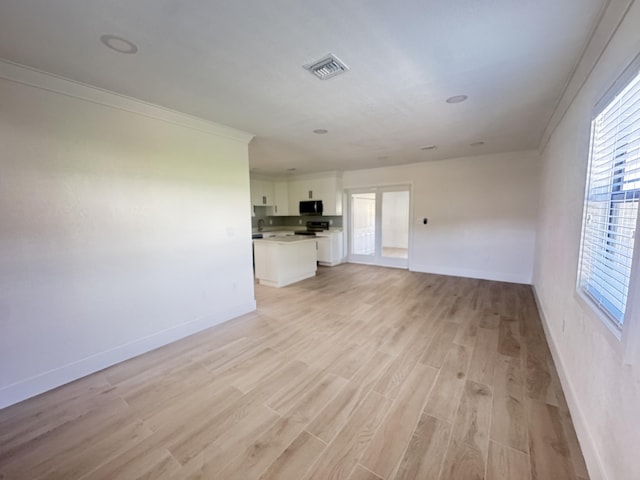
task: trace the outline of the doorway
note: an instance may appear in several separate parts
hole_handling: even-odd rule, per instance
[[[392,186],[352,190],[348,192],[349,223],[348,258],[350,262],[404,268],[408,268],[410,200],[410,186]]]

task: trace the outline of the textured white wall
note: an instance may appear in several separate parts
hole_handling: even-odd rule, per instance
[[[576,294],[576,279],[588,154],[591,115],[595,104],[622,71],[640,51],[640,3],[635,2],[583,87],[551,137],[543,153],[543,164],[540,213],[534,275],[534,285],[546,324],[550,342],[592,479],[605,478],[611,480],[640,478],[640,465],[637,454],[640,443],[640,416],[637,409],[640,404],[640,365],[627,365],[623,360],[623,351],[593,312]],[[628,322],[637,322],[640,318],[631,318]]]
[[[0,408],[142,352],[254,309],[250,238],[248,142],[222,136],[6,80],[0,78]],[[103,99],[110,97],[103,92],[95,93]]]
[[[344,188],[399,184],[412,184],[411,252],[409,269],[417,271],[531,284],[538,202],[539,155],[533,151],[468,157],[396,167],[344,172],[343,180]],[[426,216],[430,220],[426,226],[421,222]]]

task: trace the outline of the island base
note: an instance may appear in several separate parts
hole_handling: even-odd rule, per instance
[[[286,237],[282,239],[266,239],[254,241],[255,263],[255,275],[260,284],[277,288],[286,286],[300,281],[315,276],[317,267],[316,239],[301,239]]]

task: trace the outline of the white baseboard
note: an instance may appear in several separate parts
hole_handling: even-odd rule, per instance
[[[4,408],[103,369],[189,336],[203,330],[256,310],[256,302],[254,301],[239,305],[231,309],[215,313],[206,317],[178,325],[106,351],[98,353],[71,363],[64,365],[7,386],[0,389],[0,409]]]
[[[587,421],[580,406],[580,403],[570,380],[570,375],[566,368],[556,342],[552,335],[543,307],[536,290],[535,285],[533,285],[534,296],[538,309],[545,334],[560,380],[571,415],[573,423],[591,480],[607,480],[597,446],[594,441]]]
[[[517,274],[501,272],[490,272],[490,271],[443,267],[420,264],[416,264],[410,263],[409,270],[415,272],[452,276],[489,280],[503,282],[531,285],[531,274]]]

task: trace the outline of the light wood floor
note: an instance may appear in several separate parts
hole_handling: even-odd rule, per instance
[[[320,269],[317,277],[280,290],[256,285],[258,311],[24,402],[0,411],[0,479],[238,479],[317,480],[436,479],[577,480],[588,476],[529,286],[439,276],[360,265],[344,265]]]

